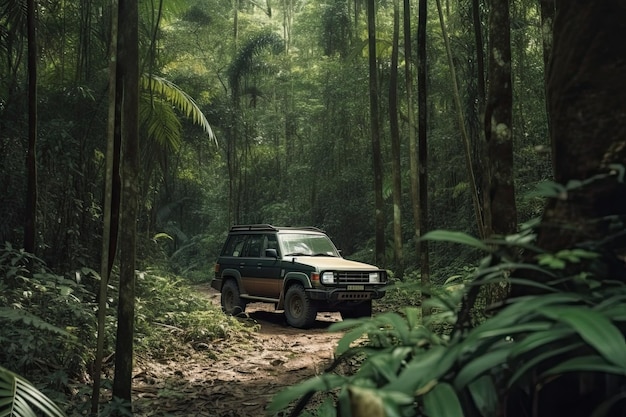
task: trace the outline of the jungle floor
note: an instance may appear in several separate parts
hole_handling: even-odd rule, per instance
[[[234,338],[218,340],[201,350],[190,350],[166,362],[138,361],[133,382],[135,415],[142,416],[246,417],[250,416],[261,417],[266,415],[265,408],[275,394],[287,387],[319,374],[332,362],[334,349],[342,334],[328,332],[328,327],[333,323],[341,320],[339,313],[319,313],[314,327],[306,331],[288,326],[281,311],[274,311],[271,304],[256,303],[248,305],[246,312],[260,327],[260,331],[252,332],[243,339]],[[220,294],[208,286],[198,286],[199,291],[218,304]]]

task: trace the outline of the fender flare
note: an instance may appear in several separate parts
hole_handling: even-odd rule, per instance
[[[229,279],[234,279],[236,282],[240,290],[240,292],[243,287],[242,284],[241,275],[239,271],[235,269],[231,268],[228,268],[223,270],[221,276],[221,286],[223,287],[224,283]],[[220,290],[221,292],[221,287]]]
[[[290,272],[284,277],[280,295],[279,300],[277,305],[277,309],[283,309],[284,307],[285,295],[288,288],[295,283],[301,283],[305,289],[309,288],[313,288],[310,278],[306,273],[300,272]]]

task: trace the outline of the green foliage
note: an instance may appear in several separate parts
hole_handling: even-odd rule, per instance
[[[136,331],[137,349],[145,355],[158,358],[167,357],[186,345],[199,349],[204,349],[212,341],[236,336],[241,333],[252,330],[249,326],[233,317],[224,315],[219,307],[188,285],[188,281],[176,276],[152,270],[140,273],[137,280],[137,295],[136,310],[137,320]]]
[[[331,330],[346,331],[335,350],[341,361],[359,355],[363,360],[355,372],[343,376],[331,370],[311,380],[287,389],[274,397],[269,407],[270,414],[285,410],[295,401],[299,400],[293,410],[301,410],[314,393],[332,394],[337,412],[325,404],[319,415],[360,416],[359,400],[381,410],[377,415],[398,416],[501,416],[508,399],[528,396],[525,404],[531,404],[533,396],[581,375],[603,375],[611,378],[611,385],[595,384],[594,391],[597,395],[588,412],[606,416],[624,397],[620,390],[626,388],[626,342],[624,335],[626,320],[626,284],[587,273],[570,274],[568,266],[586,260],[585,271],[602,270],[595,263],[601,262],[600,254],[575,248],[550,255],[537,251],[541,265],[517,262],[501,257],[493,258],[503,247],[487,247],[481,242],[458,233],[436,232],[428,237],[463,243],[489,250],[490,254],[479,266],[470,280],[464,282],[455,277],[446,282],[450,289],[431,293],[437,313],[422,325],[416,307],[407,307],[399,314],[391,312],[378,315],[370,320],[349,320],[332,325]],[[485,284],[502,281],[541,290],[536,294],[511,299],[489,318],[474,326],[464,324],[472,293]],[[440,332],[441,327],[432,325],[449,319],[454,325],[452,332]],[[527,271],[542,275],[548,282],[542,283],[526,278]],[[510,241],[527,242],[517,236]]]
[[[24,378],[0,366],[0,417],[34,417],[38,415],[33,409],[33,406],[44,415],[50,417],[65,417],[65,413],[53,402],[43,394],[32,384]]]
[[[46,369],[50,372],[55,369],[63,369],[65,376],[73,377],[85,374],[87,363],[91,359],[89,347],[94,340],[95,318],[93,311],[93,295],[80,280],[97,280],[97,274],[87,269],[78,272],[70,279],[51,273],[40,259],[21,250],[15,250],[7,243],[0,251],[0,320],[3,324],[0,328],[0,342],[3,346],[0,356],[0,363],[30,378],[32,372]],[[66,377],[55,378],[55,384],[51,388],[61,390],[66,389]]]

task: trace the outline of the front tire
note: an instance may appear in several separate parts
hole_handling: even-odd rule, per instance
[[[239,289],[237,284],[235,280],[229,278],[223,285],[221,291],[221,304],[223,312],[227,314],[235,316],[240,314],[244,312],[246,307],[246,302],[241,299]]]
[[[304,287],[300,284],[294,284],[288,288],[285,297],[285,314],[287,322],[290,325],[297,328],[310,328],[316,319],[317,311],[315,303],[307,297]]]

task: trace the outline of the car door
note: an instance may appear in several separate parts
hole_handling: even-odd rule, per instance
[[[276,242],[276,235],[268,234],[254,234],[248,236],[243,252],[241,273],[246,295],[278,299],[280,291],[280,263],[278,259],[271,257],[265,257],[265,249],[272,247],[277,248],[277,244],[272,245],[272,242]]]

